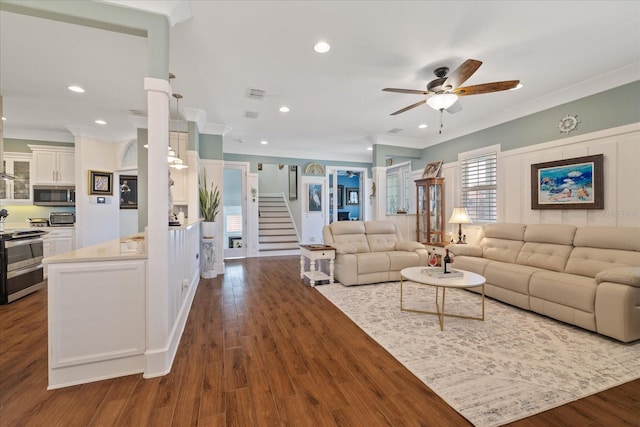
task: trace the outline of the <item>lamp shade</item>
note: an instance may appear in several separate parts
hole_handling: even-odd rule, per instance
[[[454,208],[451,216],[448,223],[453,224],[464,224],[473,223],[469,216],[466,208],[462,208]]]
[[[441,110],[446,109],[452,106],[457,100],[458,96],[454,94],[438,94],[431,97],[427,100],[427,104],[431,107],[436,110]]]

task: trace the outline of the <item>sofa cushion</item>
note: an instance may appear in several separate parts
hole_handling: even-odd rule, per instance
[[[576,247],[586,247],[608,249],[615,249],[640,252],[640,227],[581,227],[576,232],[573,244]]]
[[[523,224],[507,223],[497,223],[495,224],[487,224],[483,229],[483,237],[493,238],[522,241],[524,238],[524,233],[527,226]]]
[[[449,249],[451,253],[457,256],[463,256],[461,255],[470,256],[482,257],[482,248],[474,245],[466,244],[451,244],[446,246],[446,249]]]
[[[572,250],[572,246],[557,244],[536,243],[532,242],[525,242],[520,251],[516,260],[517,264],[541,268],[554,271],[560,272],[564,271],[568,258]]]
[[[504,262],[515,263],[520,250],[523,245],[523,241],[501,239],[499,238],[483,237],[479,245],[483,248],[483,257],[487,259]]]
[[[328,245],[341,244],[346,244],[351,245],[350,247],[344,246],[340,249],[345,251],[345,253],[363,253],[370,252],[369,246],[365,232],[365,227],[363,221],[337,221],[323,228],[323,235],[324,243]]]
[[[572,251],[565,268],[565,272],[583,276],[595,278],[598,273],[604,270],[612,268],[621,267],[640,266],[640,252],[635,252],[626,250],[606,249],[583,247],[575,247]]]
[[[414,267],[420,265],[420,257],[417,252],[397,251],[390,251],[385,253],[389,259],[389,269],[392,271],[399,271],[405,268]]]
[[[531,276],[535,273],[543,270],[537,268],[521,265],[499,262],[490,262],[486,267],[483,274],[487,282],[498,287],[511,290],[523,294],[529,294],[529,283]]]
[[[386,252],[370,252],[368,253],[361,253],[357,254],[357,271],[358,275],[370,273],[385,272],[389,271],[390,265],[390,259]]]
[[[578,275],[546,271],[540,271],[533,274],[530,280],[529,287],[529,293],[531,297],[535,297],[565,306],[575,308],[585,312],[594,313],[595,298],[597,286],[596,279]]]
[[[401,240],[394,223],[389,221],[366,221],[365,226],[366,234],[370,250],[373,252],[392,251],[395,249],[395,245],[397,241]]]
[[[530,225],[527,225],[524,234],[524,242],[532,242],[556,244],[561,245],[572,245],[577,227],[572,225],[542,224],[534,224]]]

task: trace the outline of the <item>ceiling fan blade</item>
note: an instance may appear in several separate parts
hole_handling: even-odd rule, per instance
[[[462,106],[460,102],[456,100],[456,102],[450,106],[450,107],[445,110],[446,111],[451,114],[454,114],[462,110]]]
[[[478,85],[456,88],[451,92],[459,96],[464,96],[488,93],[507,90],[515,88],[519,84],[519,80],[512,80],[506,81],[487,83]]]
[[[399,93],[412,94],[424,95],[428,95],[429,93],[428,91],[418,90],[405,89],[389,88],[385,88],[381,90],[383,91]]]
[[[472,59],[468,59],[450,74],[442,85],[445,90],[449,90],[457,88],[467,80],[482,65],[482,61]]]
[[[421,101],[406,107],[402,109],[392,113],[389,115],[396,115],[402,113],[419,106],[426,103],[426,100],[421,100]]]

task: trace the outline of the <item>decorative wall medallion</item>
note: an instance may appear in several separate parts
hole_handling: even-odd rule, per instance
[[[304,171],[306,175],[324,175],[325,173],[324,167],[318,163],[313,162],[307,164]]]
[[[560,132],[564,132],[568,134],[570,132],[576,129],[578,125],[577,124],[581,122],[577,119],[577,115],[573,116],[567,115],[562,119],[561,119],[557,127],[560,129]]]

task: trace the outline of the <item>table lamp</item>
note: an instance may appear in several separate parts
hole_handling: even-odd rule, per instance
[[[453,224],[459,224],[458,236],[458,240],[456,243],[460,244],[465,243],[462,239],[462,234],[461,225],[464,224],[472,223],[472,222],[469,216],[466,208],[457,207],[459,208],[454,208],[451,216],[448,223]]]

